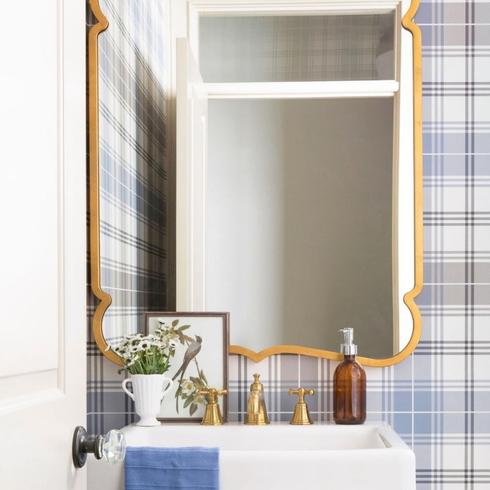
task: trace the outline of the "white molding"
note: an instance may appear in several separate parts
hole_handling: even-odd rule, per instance
[[[415,197],[414,164],[413,85],[413,41],[411,33],[402,28],[399,36],[400,62],[397,68],[400,72],[399,77],[400,81],[399,100],[398,167],[398,202],[397,217],[398,227],[397,231],[398,273],[398,293],[399,351],[403,350],[409,341],[412,333],[413,325],[412,313],[403,301],[405,293],[411,290],[415,283],[415,224],[414,201]],[[402,17],[410,2],[405,0],[399,17]]]
[[[276,82],[242,83],[206,83],[204,86],[210,99],[285,99],[320,98],[371,97],[391,97],[399,90],[399,82],[392,80],[370,80],[368,81],[339,81],[317,82]]]
[[[370,0],[340,1],[336,0],[332,1],[298,1],[270,0],[265,2],[258,0],[240,1],[228,0],[224,1],[194,0],[189,1],[190,12],[200,12],[204,14],[213,14],[220,13],[227,14],[231,13],[256,14],[265,15],[263,14],[279,15],[295,13],[302,15],[310,14],[314,15],[330,12],[336,13],[355,14],[380,13],[389,11],[395,9],[400,2],[395,0]]]
[[[54,402],[61,401],[66,398],[65,392],[58,388],[53,388],[44,390],[34,393],[35,394],[24,395],[3,401],[0,405],[0,414],[1,416],[41,405],[48,404]]]
[[[203,89],[203,83],[186,39],[180,37],[177,41],[177,140],[176,165],[176,309],[182,311],[197,311],[204,310],[205,298],[205,203],[207,136],[207,95]]]

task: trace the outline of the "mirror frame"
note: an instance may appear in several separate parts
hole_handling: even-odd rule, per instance
[[[99,125],[98,102],[98,35],[108,28],[109,23],[100,8],[99,0],[89,0],[89,6],[97,22],[88,29],[88,55],[87,72],[88,94],[88,129],[89,203],[90,229],[89,235],[90,255],[90,283],[92,292],[99,302],[95,308],[92,320],[92,332],[97,346],[105,357],[116,364],[122,365],[122,359],[112,350],[104,337],[102,325],[104,316],[112,301],[111,296],[102,289],[100,277],[100,212],[99,179]],[[409,341],[402,351],[389,358],[377,359],[358,356],[359,361],[366,366],[383,367],[394,365],[408,357],[415,349],[421,337],[421,315],[415,299],[423,289],[423,166],[422,143],[422,53],[421,32],[414,19],[421,0],[413,0],[401,21],[402,27],[412,34],[413,78],[413,135],[414,157],[413,165],[414,189],[414,287],[404,295],[403,300],[410,312],[413,320],[412,334]],[[310,356],[338,361],[342,359],[342,354],[332,351],[293,345],[276,345],[257,352],[238,345],[230,345],[229,353],[246,356],[256,363],[272,355],[291,354]]]
[[[89,0],[88,5],[96,21],[88,30],[87,47],[87,77],[88,101],[87,105],[88,117],[88,159],[89,181],[89,229],[90,271],[90,282],[92,293],[99,302],[95,308],[92,319],[92,332],[97,346],[106,358],[119,365],[123,365],[122,358],[111,349],[104,336],[102,325],[104,316],[112,301],[112,297],[101,288],[100,243],[100,214],[99,173],[99,100],[98,35],[109,27],[109,23],[101,9],[98,0]]]

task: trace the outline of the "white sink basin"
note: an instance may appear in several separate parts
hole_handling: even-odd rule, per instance
[[[386,425],[339,426],[331,425],[291,426],[287,424],[275,424],[263,427],[229,424],[218,427],[205,427],[192,424],[166,425],[148,428],[129,426],[123,429],[128,446],[179,447],[200,446],[220,448],[220,476],[221,490],[295,490],[304,489],[347,490],[415,490],[415,458],[413,453],[392,429]],[[114,475],[115,468],[104,465],[108,476],[95,479],[90,473],[96,469],[94,464],[89,471],[89,489],[119,490],[123,488],[121,475]],[[96,474],[103,469],[99,465]],[[115,471],[122,472],[122,466]]]

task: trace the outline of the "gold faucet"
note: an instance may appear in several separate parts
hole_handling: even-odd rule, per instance
[[[220,396],[225,395],[228,393],[226,389],[220,390],[215,389],[217,388],[207,388],[209,389],[199,391],[200,395],[205,395],[207,403],[204,416],[201,422],[202,425],[212,425],[214,426],[223,424],[223,420],[221,415],[220,408],[217,402],[217,397]]]
[[[291,395],[298,395],[298,401],[295,407],[293,415],[290,421],[290,424],[295,425],[308,425],[312,424],[307,405],[304,399],[304,395],[312,395],[316,392],[312,389],[297,388],[299,389],[289,389],[288,393]]]
[[[263,394],[263,386],[259,379],[260,379],[260,374],[254,374],[254,381],[250,387],[250,393],[247,405],[247,413],[245,419],[245,424],[250,425],[266,425],[270,423],[268,417]]]

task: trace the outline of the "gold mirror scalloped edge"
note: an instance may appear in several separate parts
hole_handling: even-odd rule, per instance
[[[91,287],[94,296],[100,301],[95,309],[92,321],[92,329],[95,342],[99,349],[106,358],[118,365],[122,365],[122,359],[110,347],[103,336],[102,321],[105,313],[112,301],[111,295],[102,290],[100,280],[100,218],[99,185],[99,129],[98,106],[98,35],[109,26],[108,20],[102,12],[98,0],[89,0],[89,5],[98,22],[89,29],[88,36],[88,96],[89,150],[88,154],[89,164],[89,184]],[[376,359],[359,356],[359,361],[366,366],[384,367],[396,364],[408,357],[415,349],[421,337],[421,315],[415,300],[423,288],[423,180],[422,145],[422,54],[421,31],[413,21],[421,0],[413,0],[402,20],[402,26],[413,35],[413,91],[414,159],[414,207],[415,275],[414,288],[404,295],[404,301],[410,312],[413,320],[413,330],[410,340],[403,350],[390,358]],[[258,352],[236,345],[230,345],[229,353],[246,356],[254,362],[258,362],[272,355],[285,354],[295,354],[335,360],[341,360],[342,354],[332,351],[293,345],[276,345]]]
[[[92,331],[96,344],[105,357],[118,365],[122,365],[122,359],[116,353],[111,350],[103,335],[102,323],[104,315],[112,302],[111,296],[101,288],[100,259],[100,206],[99,183],[99,115],[98,111],[99,99],[98,38],[99,34],[108,28],[109,23],[101,9],[98,0],[89,0],[89,6],[97,22],[88,31],[87,47],[88,51],[87,68],[88,102],[88,156],[89,178],[89,210],[90,228],[89,232],[91,288],[93,294],[99,301],[94,310],[92,321]]]
[[[423,286],[423,166],[422,143],[422,53],[421,30],[413,20],[420,4],[420,0],[413,0],[402,20],[402,26],[412,34],[413,42],[413,106],[414,160],[414,244],[415,251],[414,264],[414,288],[404,295],[404,302],[411,314],[413,321],[413,328],[411,337],[404,349],[397,354],[389,358],[377,359],[358,356],[359,361],[365,366],[384,367],[396,364],[407,358],[415,349],[421,337],[421,315],[415,300],[422,290]],[[270,347],[258,352],[236,345],[231,345],[228,353],[246,356],[254,362],[258,362],[272,355],[285,354],[295,354],[335,360],[341,360],[343,356],[339,353],[331,351],[292,345],[279,345]]]

